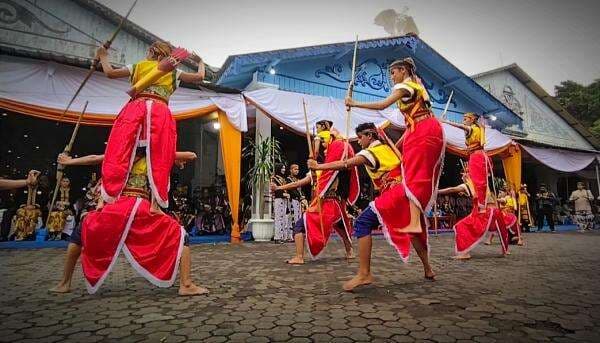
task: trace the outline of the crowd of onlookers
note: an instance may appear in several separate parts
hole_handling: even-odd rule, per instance
[[[95,195],[98,185],[98,181],[93,175],[86,187],[79,189],[71,189],[68,179],[63,177],[54,207],[50,210],[50,205],[54,188],[46,175],[40,175],[37,179],[35,187],[24,185],[16,189],[7,190],[0,193],[0,241],[15,240],[30,240],[39,239],[40,232],[44,233],[43,240],[67,240],[75,226],[79,225],[83,214],[87,211],[95,209],[96,203]],[[191,235],[225,234],[231,230],[231,215],[226,193],[224,182],[218,182],[210,187],[196,187],[190,192],[187,186],[175,186],[170,193],[169,208],[165,211],[177,219]]]
[[[54,211],[62,211],[65,219],[59,224],[65,227],[57,236],[51,236],[46,239],[66,239],[73,228],[80,220],[82,213],[93,208],[91,191],[95,188],[95,178],[67,204],[52,211],[49,207],[52,191],[46,176],[40,176],[35,189],[25,188],[2,192],[0,199],[0,241],[8,240],[35,239],[35,231],[44,225],[43,221]],[[527,185],[522,185],[518,192],[499,186],[498,198],[502,204],[506,204],[508,198],[513,198],[512,203],[524,231],[539,230],[547,226],[553,232],[556,225],[576,224],[582,232],[600,226],[599,217],[600,197],[596,198],[583,182],[578,182],[577,187],[568,198],[559,198],[544,183],[531,195],[527,190]],[[190,192],[188,186],[176,186],[171,192],[170,206],[168,212],[180,222],[191,235],[227,234],[231,229],[231,214],[223,180],[210,187],[196,187]],[[273,215],[276,222],[276,241],[289,241],[290,229],[308,203],[301,188],[291,191],[273,193]],[[439,196],[435,205],[428,214],[433,229],[450,230],[456,222],[471,212],[472,200],[465,194]],[[36,212],[37,216],[28,235],[19,236],[15,226],[24,224],[19,221],[25,209]],[[298,165],[292,164],[286,174],[286,166],[280,166],[281,183],[293,182],[298,179],[299,171]],[[368,205],[370,188],[365,186],[356,207],[349,208],[350,214],[356,216],[360,211],[361,205]],[[249,196],[242,200],[241,215],[242,224],[250,215],[251,200]],[[33,190],[35,196],[29,193]]]
[[[518,194],[513,195],[515,204],[519,202],[518,195],[523,194],[527,197],[532,221],[521,220],[522,228],[527,232],[533,229],[540,230],[544,227],[548,226],[550,230],[554,231],[556,225],[578,225],[580,230],[590,230],[600,225],[598,213],[600,213],[600,197],[596,198],[591,191],[586,188],[584,182],[577,182],[577,189],[567,198],[559,198],[543,183],[534,194],[529,194],[525,188],[521,188]],[[465,195],[454,196],[446,195],[438,197],[436,205],[429,214],[430,218],[434,219],[434,224],[440,229],[451,229],[456,221],[466,216],[471,210],[471,200]],[[507,189],[499,189],[498,198],[504,198],[510,193]]]

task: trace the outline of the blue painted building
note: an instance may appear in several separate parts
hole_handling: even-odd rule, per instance
[[[500,130],[509,129],[513,132],[522,131],[522,119],[482,87],[458,69],[417,36],[413,35],[400,36],[359,41],[357,68],[354,98],[361,101],[371,101],[385,98],[390,92],[391,84],[389,80],[388,66],[393,60],[410,56],[416,61],[417,72],[422,79],[431,96],[434,112],[439,115],[443,110],[451,91],[455,91],[448,112],[448,119],[459,121],[464,112],[472,111],[486,115],[491,126]],[[271,85],[281,90],[300,93],[338,98],[344,98],[350,79],[354,42],[347,42],[236,55],[230,56],[217,74],[217,84],[238,89],[245,89],[254,82]]]

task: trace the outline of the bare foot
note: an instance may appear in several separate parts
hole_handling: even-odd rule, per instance
[[[467,260],[471,258],[471,255],[467,253],[468,254],[459,254],[455,256],[453,256],[453,259],[460,260]]]
[[[50,289],[48,291],[52,293],[69,293],[70,291],[70,285],[61,282],[61,283]]]
[[[345,292],[350,292],[355,288],[357,287],[371,284],[374,280],[372,274],[369,274],[365,276],[361,275],[356,275],[355,277],[348,281],[343,284],[343,288]]]
[[[304,259],[296,256],[291,259],[286,261],[287,264],[298,265],[304,264]]]
[[[435,281],[436,274],[434,273],[432,269],[428,269],[430,270],[426,270],[424,276],[425,279],[431,281]]]
[[[205,288],[198,286],[193,283],[188,284],[190,285],[180,285],[180,287],[178,293],[181,296],[190,296],[208,294],[209,290]]]
[[[355,258],[354,251],[353,249],[348,250],[350,251],[346,251],[346,258],[347,260],[351,260]]]
[[[517,245],[522,246],[524,245],[524,242],[521,238],[519,241],[518,239]]]
[[[485,241],[484,244],[487,245],[491,245],[492,243],[492,241]]]

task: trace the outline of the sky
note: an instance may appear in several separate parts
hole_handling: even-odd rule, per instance
[[[554,86],[565,80],[572,80],[585,84],[600,78],[600,0],[574,0],[564,1],[542,0],[295,0],[219,0],[215,1],[197,0],[139,0],[130,17],[132,21],[158,36],[176,45],[196,51],[210,65],[220,67],[229,55],[321,44],[350,41],[358,34],[360,39],[388,36],[382,27],[374,24],[374,18],[380,11],[391,8],[399,12],[406,5],[409,9],[408,14],[413,17],[420,32],[419,36],[444,57],[469,76],[516,62],[550,93],[554,95]],[[98,0],[122,15],[126,12],[133,0]]]

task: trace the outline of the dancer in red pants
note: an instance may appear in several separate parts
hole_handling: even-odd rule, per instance
[[[378,110],[384,109],[396,103],[404,116],[407,127],[403,136],[397,144],[402,155],[401,172],[401,187],[395,187],[394,202],[402,204],[390,207],[384,206],[379,209],[382,216],[387,215],[399,217],[396,222],[402,225],[391,227],[388,231],[392,242],[401,239],[397,237],[408,233],[423,237],[421,244],[426,247],[426,240],[428,223],[425,214],[431,207],[435,201],[445,148],[445,140],[441,125],[430,110],[430,103],[428,94],[421,81],[416,74],[416,65],[410,57],[395,61],[390,65],[390,76],[394,84],[392,94],[382,101],[371,103],[362,103],[356,102],[350,98],[346,99],[346,106]],[[359,251],[361,266],[356,276],[344,285],[344,289],[349,290],[372,281],[369,267],[372,244],[371,235],[359,238]],[[396,206],[406,210],[399,213]]]
[[[492,195],[488,191],[488,196],[484,199],[485,207],[483,212],[479,206],[480,202],[472,182],[469,178],[469,172],[462,173],[463,183],[457,186],[439,190],[438,194],[443,195],[455,193],[463,193],[472,198],[473,206],[471,213],[466,217],[457,222],[454,227],[455,235],[455,251],[458,255],[454,258],[465,260],[471,258],[470,251],[477,246],[477,244],[483,240],[488,232],[498,232],[500,238],[503,256],[508,254],[508,230],[501,212],[495,205],[495,201]]]

